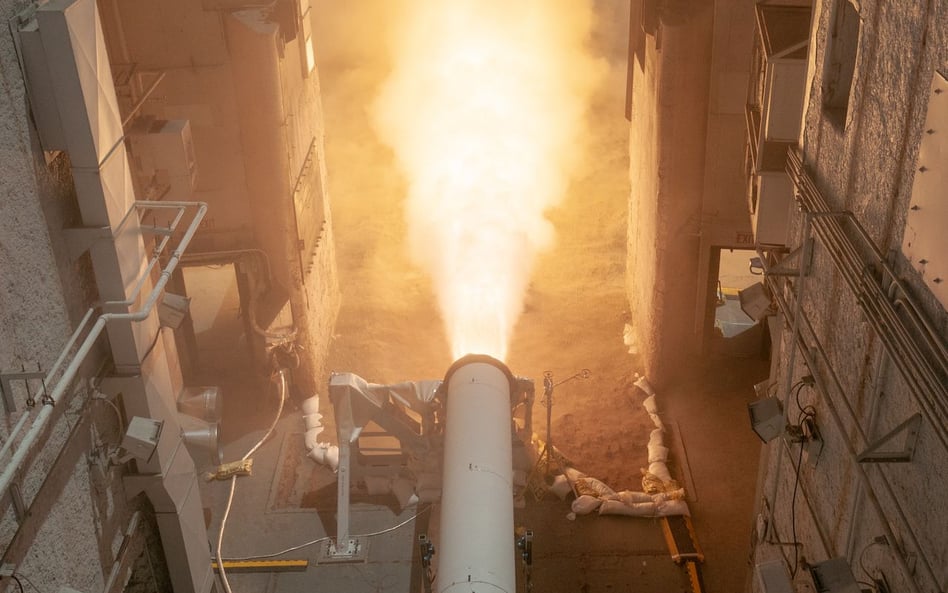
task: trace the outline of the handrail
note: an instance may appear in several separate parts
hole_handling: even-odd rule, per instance
[[[207,204],[203,202],[162,202],[136,201],[130,210],[153,207],[158,208],[179,208],[183,210],[196,205],[197,211],[175,249],[171,254],[159,278],[142,307],[139,311],[128,313],[105,313],[100,315],[88,333],[50,394],[43,401],[43,405],[23,439],[16,448],[12,458],[0,475],[0,495],[4,494],[10,486],[16,473],[24,463],[31,450],[36,444],[43,430],[50,419],[56,403],[61,399],[75,377],[81,365],[106,326],[110,321],[125,320],[132,322],[140,322],[147,319],[203,219],[207,209]],[[94,309],[90,309],[80,326],[73,334],[53,368],[47,375],[45,381],[51,385],[56,373],[91,317]],[[157,252],[152,255],[155,261],[161,254]],[[122,224],[129,217],[127,212]],[[162,246],[168,244],[162,241]]]

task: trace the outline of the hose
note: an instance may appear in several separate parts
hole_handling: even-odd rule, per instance
[[[218,534],[216,559],[220,578],[226,593],[232,593],[225,571],[222,555],[222,543],[227,521],[232,505],[238,475],[233,475],[231,479],[228,497]],[[274,374],[279,375],[280,397],[278,409],[273,421],[264,435],[240,460],[245,461],[253,455],[271,435],[275,429],[281,417],[286,397],[287,386],[286,379],[287,369],[281,368]]]

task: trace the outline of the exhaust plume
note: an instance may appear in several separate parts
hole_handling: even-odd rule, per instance
[[[588,0],[406,0],[396,14],[391,33],[392,68],[374,107],[375,124],[381,139],[391,147],[408,181],[406,213],[413,259],[431,274],[454,357],[478,352],[505,359],[510,335],[521,311],[536,255],[551,246],[555,234],[544,213],[561,200],[582,154],[587,102],[605,66],[590,56],[584,45],[593,20]]]

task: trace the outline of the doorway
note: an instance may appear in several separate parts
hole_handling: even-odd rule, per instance
[[[740,293],[762,281],[762,271],[753,265],[753,261],[757,256],[756,251],[749,249],[734,249],[723,247],[715,249],[716,253],[712,260],[711,278],[715,289],[709,292],[709,316],[708,323],[713,326],[709,345],[711,352],[731,356],[752,356],[761,353],[763,341],[763,329],[761,324],[745,312],[741,305]]]

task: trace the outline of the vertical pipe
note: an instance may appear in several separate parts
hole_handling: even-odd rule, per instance
[[[343,550],[349,547],[349,536],[350,476],[351,449],[349,439],[340,439],[338,444],[339,458],[337,473],[337,525],[336,542],[337,550]]]

